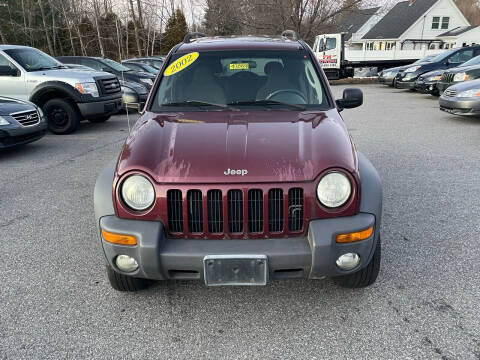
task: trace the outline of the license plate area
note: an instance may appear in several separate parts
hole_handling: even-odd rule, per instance
[[[264,255],[208,255],[204,257],[204,275],[206,286],[261,286],[267,284],[268,266],[267,257]]]

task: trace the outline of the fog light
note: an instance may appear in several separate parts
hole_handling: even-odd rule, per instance
[[[343,255],[342,255],[337,259],[336,263],[339,268],[343,270],[351,270],[358,266],[360,262],[360,258],[358,254],[354,253],[347,253]]]
[[[118,255],[115,261],[117,266],[121,271],[128,272],[132,272],[138,269],[138,264],[136,260],[134,258],[127,255]]]

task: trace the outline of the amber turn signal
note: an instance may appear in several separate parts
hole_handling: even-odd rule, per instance
[[[336,242],[339,243],[347,243],[359,241],[364,240],[368,238],[372,235],[373,231],[373,226],[369,228],[368,229],[357,232],[350,233],[344,234],[340,234],[336,236]]]
[[[131,246],[133,245],[137,245],[137,240],[134,236],[130,235],[112,233],[105,231],[107,230],[102,229],[102,237],[103,237],[105,241],[116,244],[123,245],[127,245]]]

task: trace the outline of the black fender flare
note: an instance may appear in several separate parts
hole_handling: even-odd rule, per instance
[[[361,186],[361,190],[360,213],[369,213],[375,216],[375,225],[377,230],[380,230],[382,215],[382,201],[383,197],[382,186],[379,174],[367,157],[360,152],[357,152]],[[376,231],[377,235],[380,231]]]
[[[29,100],[34,103],[38,105],[43,96],[50,92],[62,92],[68,97],[72,98],[76,103],[82,102],[82,95],[72,86],[64,82],[60,81],[48,81],[40,84],[34,88],[30,96]]]
[[[115,215],[114,206],[112,196],[112,189],[115,171],[116,167],[117,159],[115,158],[110,161],[97,178],[94,190],[94,206],[95,214],[96,226],[99,227],[101,217],[112,215]]]

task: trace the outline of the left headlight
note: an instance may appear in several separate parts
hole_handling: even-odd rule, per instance
[[[332,208],[336,208],[341,206],[347,202],[351,194],[352,189],[351,184],[347,176],[340,172],[334,171],[336,172],[331,172],[323,176],[319,183],[317,187],[317,197],[321,204],[327,207]]]
[[[441,79],[442,75],[433,75],[435,76],[431,76],[426,79],[426,81],[432,82],[433,81],[439,81]]]
[[[148,78],[140,78],[140,81],[143,83],[150,85],[150,86],[154,84],[153,83],[152,79]]]
[[[96,83],[92,82],[86,82],[84,83],[76,83],[75,86],[78,91],[82,94],[89,94],[94,97],[99,97],[99,92]]]
[[[464,72],[460,73],[455,74],[453,81],[456,82],[460,82],[467,81],[469,77],[469,75]]]
[[[0,126],[8,125],[10,124],[6,119],[1,116],[0,117]]]
[[[139,211],[148,209],[153,203],[155,199],[155,193],[154,188],[151,182],[145,177],[141,175],[132,175],[126,178],[123,183],[121,189],[121,194],[122,198],[126,205],[135,210]]]
[[[476,97],[480,98],[480,88],[476,88],[478,89],[473,89],[461,92],[457,94],[457,97],[464,98],[471,98]]]

